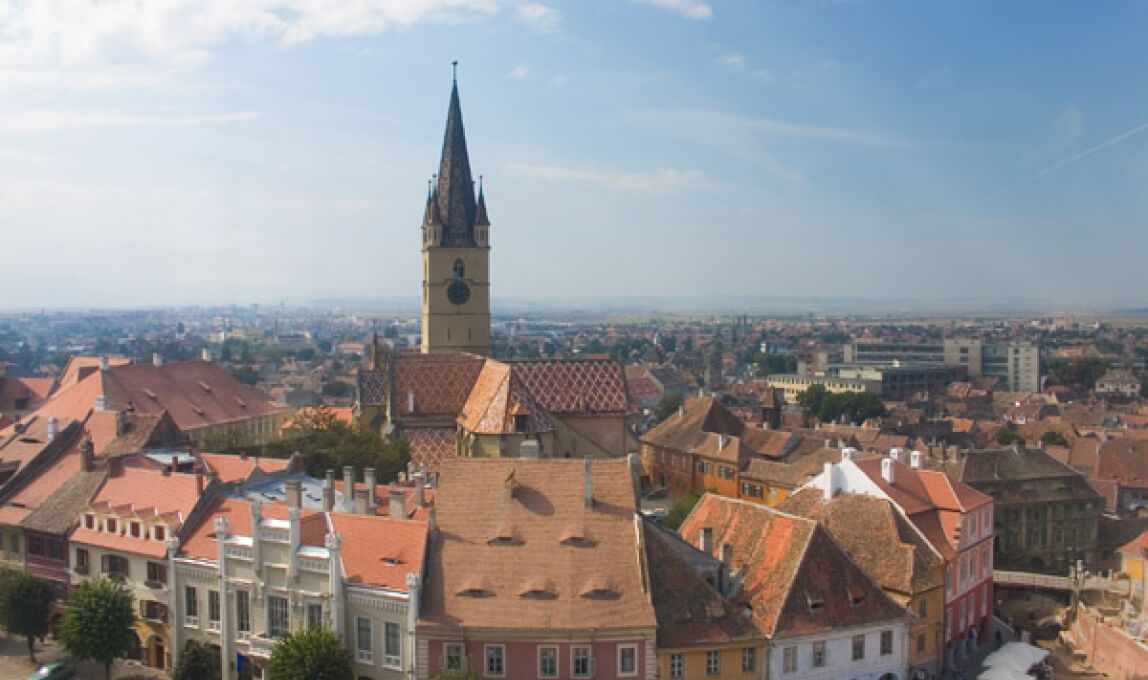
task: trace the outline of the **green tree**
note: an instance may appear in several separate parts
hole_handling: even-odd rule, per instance
[[[115,659],[126,655],[136,644],[136,638],[133,628],[136,619],[131,592],[123,585],[106,577],[98,580],[84,582],[76,586],[70,596],[68,608],[63,615],[59,627],[59,639],[65,649],[73,656],[81,660],[92,660],[104,664],[105,680],[111,679],[111,665]]]
[[[287,428],[282,439],[267,444],[263,447],[250,447],[246,452],[278,458],[287,458],[297,451],[301,454],[305,471],[313,476],[322,476],[327,469],[339,469],[348,465],[357,468],[374,467],[380,480],[394,479],[399,472],[405,470],[409,458],[409,444],[404,440],[384,440],[379,433],[368,428],[360,430],[338,419],[325,405],[302,410],[294,416],[291,427]]]
[[[1048,383],[1052,385],[1060,385],[1090,390],[1094,388],[1096,380],[1108,370],[1108,359],[1101,357],[1080,357],[1068,360],[1054,360],[1049,362],[1048,367],[1049,376]]]
[[[1041,437],[1041,442],[1047,446],[1068,446],[1068,442],[1062,434],[1056,431],[1051,430],[1044,433]]]
[[[231,371],[233,377],[240,382],[247,385],[255,385],[259,377],[257,372],[249,366],[244,365],[236,368]]]
[[[275,646],[269,662],[269,677],[275,680],[352,680],[352,656],[339,637],[328,628],[316,628],[282,636]]]
[[[12,572],[0,580],[0,624],[10,635],[23,636],[26,640],[30,659],[35,664],[34,642],[37,637],[42,640],[49,630],[51,609],[55,596],[52,586],[47,580],[21,572]]]
[[[799,394],[797,398],[797,403],[801,407],[806,418],[820,415],[822,404],[829,391],[822,384],[814,384]]]
[[[797,361],[796,357],[792,355],[785,355],[771,352],[765,353],[759,351],[754,354],[753,362],[756,366],[758,375],[765,376],[776,374],[781,374],[792,373],[796,371]]]
[[[662,522],[663,525],[675,531],[680,527],[702,496],[702,493],[696,492],[691,492],[681,498],[670,508]]]
[[[1017,432],[1006,428],[1002,428],[996,433],[995,440],[999,445],[1008,446],[1022,441],[1021,435]]]
[[[660,423],[676,412],[682,406],[683,402],[681,395],[676,393],[669,393],[662,397],[658,402],[655,407],[653,415],[656,422]]]
[[[206,643],[193,639],[186,641],[179,653],[173,672],[173,680],[218,680],[220,676],[221,661],[219,651]]]
[[[347,396],[351,393],[352,389],[348,383],[340,381],[333,381],[323,385],[321,392],[324,396],[335,397],[343,397]]]

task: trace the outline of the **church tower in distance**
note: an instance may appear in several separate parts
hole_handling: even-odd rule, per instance
[[[483,192],[480,182],[476,200],[466,144],[456,78],[452,89],[437,182],[429,192],[423,224],[423,274],[421,332],[422,353],[467,352],[489,357],[491,351],[490,330],[489,225]]]

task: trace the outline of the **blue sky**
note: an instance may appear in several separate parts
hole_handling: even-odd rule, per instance
[[[164,1],[0,0],[0,220],[5,256],[0,275],[8,307],[304,301],[320,297],[416,296],[419,284],[419,227],[428,176],[436,170],[454,59],[458,59],[460,90],[474,174],[484,174],[492,227],[493,295],[498,299],[562,300],[615,296],[803,296],[881,298],[1036,298],[1066,310],[1144,304],[1148,234],[1148,3],[832,0],[587,0],[543,3],[508,0],[170,0]]]

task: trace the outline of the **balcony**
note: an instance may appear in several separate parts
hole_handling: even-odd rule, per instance
[[[249,655],[256,657],[269,659],[278,640],[267,636],[266,634],[253,634],[248,638],[249,646]]]

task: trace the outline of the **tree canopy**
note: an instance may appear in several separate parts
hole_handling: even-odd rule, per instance
[[[1013,444],[1024,442],[1021,436],[1018,432],[1006,428],[1002,428],[996,433],[995,440],[999,445],[1005,446],[1009,446]]]
[[[307,473],[314,476],[322,476],[327,469],[340,469],[345,466],[353,466],[357,469],[372,467],[377,470],[378,480],[394,479],[400,471],[404,471],[409,460],[409,445],[403,440],[384,440],[379,432],[357,429],[340,419],[328,407],[320,406],[303,410],[295,415],[292,424],[284,433],[283,439],[267,444],[265,450],[268,456],[286,458],[296,451],[302,455],[304,467]]]
[[[676,531],[690,513],[701,497],[703,493],[693,492],[682,497],[670,508],[662,522],[664,526]]]
[[[22,572],[12,572],[0,579],[0,623],[8,634],[25,637],[30,658],[35,664],[34,641],[38,638],[42,639],[49,632],[50,624],[51,606],[55,596],[51,583],[44,579]]]
[[[869,419],[887,415],[887,408],[879,396],[869,392],[847,392],[837,393],[829,392],[822,384],[814,384],[797,396],[797,401],[807,418],[815,417],[823,423],[835,422],[843,419],[852,423],[861,423]]]
[[[103,664],[105,669],[105,680],[110,680],[111,663],[117,658],[125,656],[138,642],[133,629],[136,619],[132,594],[123,584],[105,577],[97,580],[80,583],[72,590],[67,608],[59,624],[59,639],[63,646],[72,656],[82,660],[93,660]]]
[[[220,677],[221,661],[219,651],[205,642],[189,639],[184,644],[178,656],[173,672],[172,680],[216,680]]]
[[[1051,430],[1044,433],[1041,437],[1041,442],[1047,446],[1068,446],[1068,442],[1061,433],[1053,430]]]
[[[1085,390],[1092,390],[1096,382],[1108,369],[1108,359],[1101,357],[1084,356],[1071,359],[1052,360],[1048,364],[1048,384],[1081,388]]]
[[[669,393],[660,399],[656,405],[653,414],[655,420],[658,424],[676,412],[683,403],[682,397],[676,393]]]
[[[315,628],[286,635],[280,638],[273,651],[269,663],[269,677],[275,680],[352,680],[352,655],[336,634],[327,628]]]

